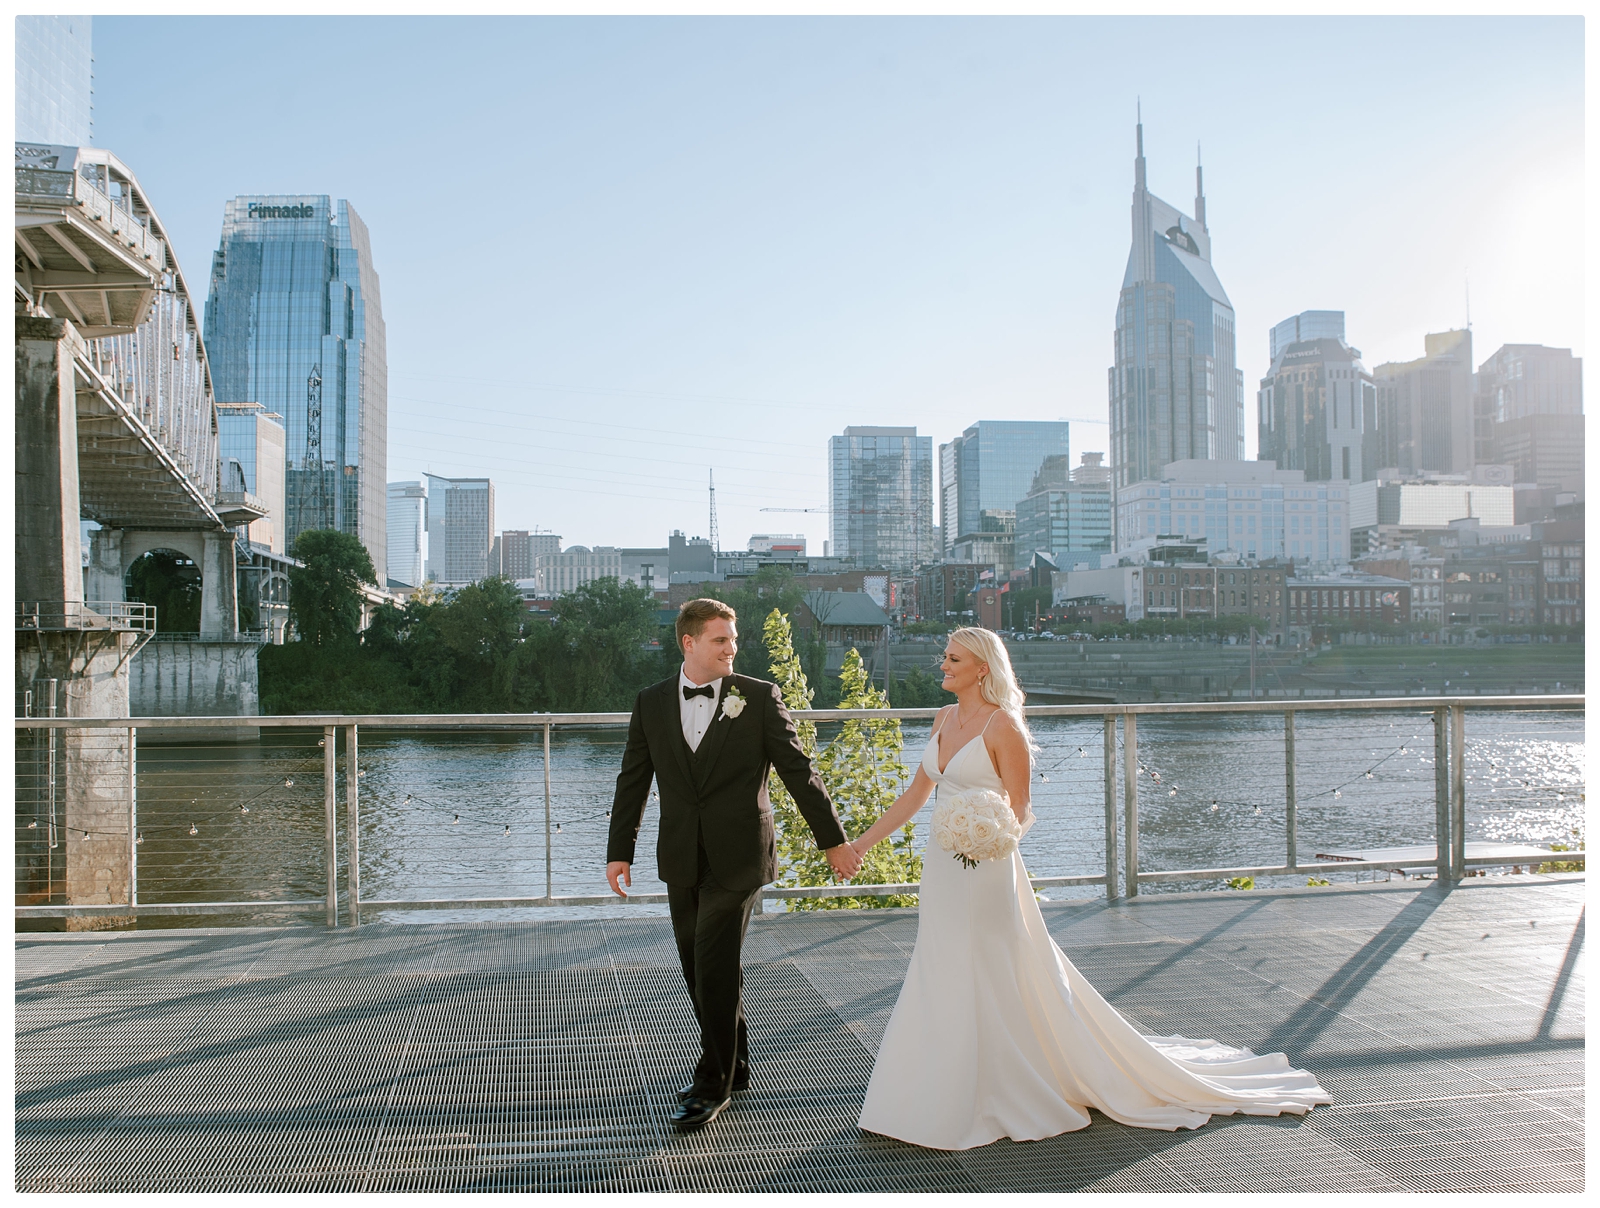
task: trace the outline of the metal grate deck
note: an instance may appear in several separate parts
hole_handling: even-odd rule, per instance
[[[1167,895],[1125,903],[1053,903],[1044,907],[1054,935],[1089,978],[1142,1027],[1280,1049],[1318,1073],[1339,1102],[1302,1118],[1219,1118],[1196,1132],[1165,1133],[1126,1128],[1099,1117],[1078,1133],[948,1155],[860,1133],[855,1123],[875,1052],[916,934],[913,911],[865,911],[758,917],[746,953],[754,1083],[709,1130],[677,1136],[667,1118],[695,1054],[695,1031],[664,918],[485,926],[379,923],[354,931],[235,929],[17,937],[16,1186],[19,1191],[516,1191],[1583,1190],[1583,880],[1519,877],[1461,886]]]

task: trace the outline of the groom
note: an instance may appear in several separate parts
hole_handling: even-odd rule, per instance
[[[681,606],[675,631],[684,662],[679,675],[643,690],[636,699],[615,795],[607,851],[607,877],[614,892],[625,898],[644,806],[653,777],[659,789],[661,811],[657,855],[660,878],[667,883],[673,931],[701,1032],[702,1054],[672,1118],[679,1132],[707,1125],[748,1082],[748,1049],[741,997],[740,951],[758,892],[776,876],[774,819],[767,789],[769,768],[776,768],[839,879],[850,879],[861,867],[822,784],[803,749],[776,684],[732,673],[737,641],[735,610],[715,599],[696,599]]]

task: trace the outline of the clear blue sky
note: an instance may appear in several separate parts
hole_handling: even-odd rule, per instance
[[[1469,276],[1476,360],[1508,341],[1583,348],[1583,26],[1578,18],[505,19],[95,18],[95,139],[131,165],[172,235],[191,287],[203,295],[227,197],[246,192],[313,192],[348,198],[369,225],[389,333],[390,480],[434,473],[493,477],[499,528],[553,528],[570,544],[663,544],[668,530],[706,531],[706,469],[715,467],[723,545],[740,547],[752,531],[805,531],[819,552],[827,516],[763,514],[760,507],[826,507],[825,440],[848,424],[912,424],[939,443],[977,419],[1071,419],[1073,452],[1103,449],[1114,308],[1128,252],[1135,96],[1142,96],[1152,189],[1188,209],[1197,141],[1203,144],[1215,266],[1236,307],[1250,453],[1269,325],[1303,309],[1340,309],[1368,365],[1420,356],[1423,333],[1463,324]]]

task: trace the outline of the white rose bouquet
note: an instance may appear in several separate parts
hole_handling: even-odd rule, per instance
[[[976,790],[941,797],[932,819],[933,837],[941,849],[951,852],[968,868],[975,868],[980,862],[1007,858],[1016,848],[1024,829],[1003,796],[991,790]]]

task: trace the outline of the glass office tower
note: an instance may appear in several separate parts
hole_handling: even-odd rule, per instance
[[[16,17],[15,86],[16,107],[15,136],[17,141],[76,146],[92,145],[92,20],[89,16],[31,15]]]
[[[978,421],[953,441],[940,447],[942,541],[948,551],[961,537],[982,532],[984,512],[1014,512],[1029,493],[1035,476],[1048,457],[1069,458],[1069,424],[1064,421]]]
[[[1197,166],[1193,218],[1148,191],[1141,123],[1138,127],[1132,216],[1132,246],[1117,307],[1114,366],[1109,370],[1111,457],[1114,488],[1159,478],[1168,462],[1196,459],[1234,461],[1244,458],[1243,377],[1236,364],[1235,314],[1213,267],[1201,173]]]
[[[831,554],[850,559],[859,567],[881,568],[907,575],[938,556],[933,547],[932,507],[933,503],[932,439],[917,436],[915,427],[881,427],[851,426],[842,435],[829,438],[831,534]]]
[[[486,478],[446,478],[429,474],[427,478],[427,577],[444,585],[464,585],[480,581],[490,574],[489,557],[494,542],[495,498],[492,481]]]
[[[427,555],[427,488],[422,480],[390,482],[387,489],[387,555],[389,581],[416,588],[425,582]]]
[[[290,552],[300,530],[334,528],[359,537],[371,556],[380,586],[387,581],[386,466],[387,408],[385,329],[367,229],[348,202],[315,195],[237,197],[226,204],[220,247],[214,255],[204,334],[219,402],[256,402],[286,418],[285,541]]]

